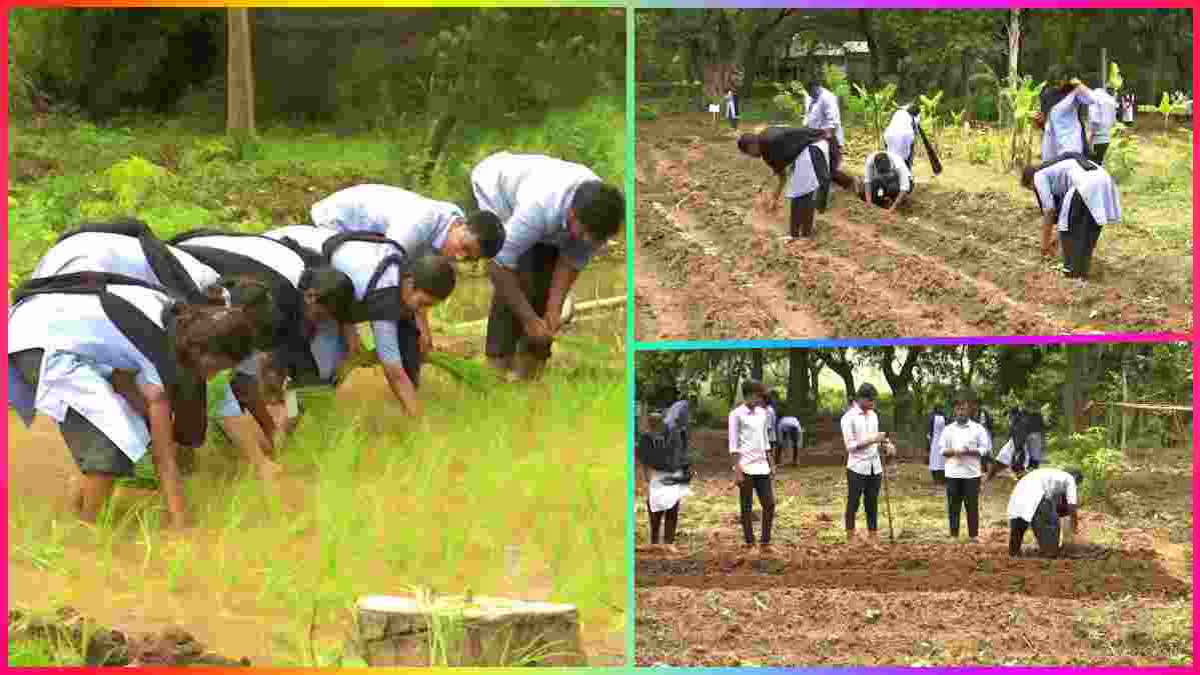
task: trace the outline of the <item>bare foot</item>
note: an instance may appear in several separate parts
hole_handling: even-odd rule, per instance
[[[668,544],[663,546],[663,550],[666,554],[671,555],[679,555],[680,553],[679,549],[673,544]]]

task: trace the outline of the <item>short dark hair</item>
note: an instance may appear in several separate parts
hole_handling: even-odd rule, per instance
[[[1077,487],[1081,485],[1084,480],[1085,476],[1081,470],[1075,467],[1072,467],[1065,470],[1068,474],[1072,476],[1075,481]]]
[[[956,407],[960,403],[971,404],[975,403],[977,400],[973,392],[970,389],[964,388],[957,391],[953,399],[953,403]]]
[[[878,395],[877,389],[871,383],[863,383],[858,389],[856,393],[856,400],[869,400],[874,401]]]
[[[445,300],[453,291],[456,285],[456,273],[453,265],[448,258],[439,254],[426,254],[416,259],[413,263],[411,273],[415,289],[424,291],[440,300]]]
[[[615,187],[601,181],[588,181],[578,185],[572,203],[572,207],[578,220],[592,236],[599,240],[607,240],[616,234],[624,220],[625,202],[623,194]]]
[[[748,146],[760,144],[761,140],[759,134],[751,133],[747,132],[740,135],[737,141],[738,150],[745,154],[749,154]]]
[[[323,265],[307,269],[300,278],[300,290],[313,290],[317,296],[317,303],[328,310],[338,322],[349,322],[350,312],[355,300],[355,289],[349,276],[329,265]]]
[[[890,174],[895,172],[895,168],[891,159],[886,152],[879,152],[875,154],[873,161],[873,167],[875,171],[882,175]]]
[[[494,258],[502,248],[507,234],[498,215],[490,211],[478,211],[471,214],[465,221],[468,229],[477,240],[479,244],[481,257],[487,259]]]

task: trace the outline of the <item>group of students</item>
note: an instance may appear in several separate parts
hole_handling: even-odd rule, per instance
[[[1116,119],[1118,103],[1104,88],[1091,89],[1076,78],[1060,80],[1043,88],[1034,122],[1043,128],[1041,147],[1041,164],[1023,167],[1021,185],[1032,192],[1042,215],[1041,248],[1042,255],[1053,258],[1061,246],[1063,268],[1068,277],[1086,279],[1089,275],[1096,246],[1104,225],[1121,222],[1122,213],[1119,193],[1112,176],[1102,167]],[[1088,121],[1086,131],[1083,121],[1085,110]]]
[[[1092,90],[1076,79],[1065,79],[1043,88],[1034,122],[1044,129],[1041,144],[1041,164],[1024,167],[1020,184],[1034,192],[1042,216],[1041,251],[1044,257],[1054,257],[1061,243],[1063,266],[1067,277],[1088,279],[1095,247],[1105,224],[1121,222],[1121,206],[1114,180],[1102,167],[1117,114],[1118,101],[1103,89]],[[913,147],[920,130],[920,105],[915,103],[898,107],[883,134],[883,149],[867,156],[862,180],[841,171],[841,151],[845,143],[837,97],[814,78],[805,85],[808,103],[803,127],[773,126],[759,133],[742,133],[737,140],[739,152],[764,160],[776,178],[775,190],[764,198],[764,209],[774,213],[782,195],[790,200],[789,230],[791,238],[813,237],[815,213],[827,210],[831,184],[837,184],[867,203],[894,210],[913,192]],[[726,104],[731,119],[736,119],[736,99],[730,91]],[[1086,111],[1087,131],[1082,120]]]
[[[396,187],[370,184],[351,187],[321,200],[311,208],[312,223],[278,228],[259,235],[199,228],[163,242],[146,223],[133,219],[86,224],[63,235],[43,257],[30,279],[14,291],[9,316],[9,400],[28,427],[38,411],[53,418],[82,475],[73,501],[82,519],[94,520],[120,477],[133,475],[135,463],[150,451],[173,526],[187,523],[176,445],[195,447],[205,442],[208,421],[207,381],[232,368],[217,422],[263,479],[281,471],[270,457],[300,414],[290,389],[311,384],[338,385],[362,349],[357,324],[369,323],[386,380],[406,415],[420,415],[417,393],[422,358],[434,347],[428,311],[449,297],[457,285],[454,261],[486,260],[494,291],[488,321],[486,355],[494,366],[523,378],[535,376],[549,356],[565,296],[588,261],[618,230],[624,218],[623,194],[581,165],[544,156],[501,152],[483,159],[470,174],[475,205],[470,211]]]
[[[842,150],[846,146],[837,97],[813,77],[804,87],[808,96],[803,127],[772,126],[760,133],[744,133],[736,141],[741,153],[764,160],[776,178],[775,190],[764,198],[763,206],[769,212],[775,212],[781,195],[790,200],[790,237],[813,237],[815,213],[827,210],[831,185],[837,184],[868,204],[895,210],[913,190],[912,162],[914,142],[919,132],[919,103],[902,106],[894,113],[882,137],[883,149],[870,154],[865,160],[863,178],[856,178],[841,170]]]
[[[936,435],[931,440],[931,454],[940,457],[934,478],[945,484],[950,537],[958,539],[962,514],[965,510],[969,541],[977,541],[979,526],[978,500],[981,483],[993,478],[1003,466],[1021,476],[1009,500],[1010,556],[1020,556],[1023,537],[1032,527],[1042,556],[1053,557],[1059,553],[1060,518],[1075,514],[1079,502],[1077,489],[1083,478],[1080,471],[1039,468],[1042,427],[1040,413],[1012,410],[1012,438],[999,455],[992,457],[991,432],[972,416],[982,417],[975,396],[963,390],[954,398],[954,419],[948,423],[940,416]],[[773,476],[779,461],[771,462],[773,415],[767,390],[759,381],[745,381],[742,386],[743,402],[728,415],[729,451],[735,458],[732,468],[739,493],[744,544],[748,549],[757,545],[752,518],[753,498],[757,495],[763,516],[757,546],[769,551],[775,510]],[[895,455],[896,449],[886,432],[881,432],[874,404],[879,392],[867,382],[859,387],[840,424],[846,451],[847,496],[844,523],[848,538],[855,538],[858,510],[863,507],[868,540],[878,540],[879,516],[878,505],[884,470],[883,457]],[[659,543],[658,527],[666,514],[666,546],[673,551],[680,500],[689,494],[690,470],[675,474],[650,470],[647,479],[652,546]],[[653,440],[641,434],[637,440],[639,458],[645,466],[643,447]],[[1015,457],[1013,447],[1019,441],[1022,455]],[[1030,460],[1035,442],[1039,460]],[[989,468],[985,468],[984,459],[993,458]]]

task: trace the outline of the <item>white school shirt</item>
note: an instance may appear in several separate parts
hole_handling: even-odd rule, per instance
[[[158,285],[164,285],[151,268],[138,238],[121,234],[94,232],[86,232],[74,235],[53,246],[42,258],[32,275],[35,279],[51,276],[82,272],[103,272],[123,275]],[[169,245],[168,250],[172,253],[199,288],[203,291],[219,281],[219,274],[214,270],[183,250]]]
[[[855,402],[841,419],[841,427],[845,444],[848,450],[847,469],[862,475],[877,475],[882,473],[882,465],[879,453],[879,444],[875,443],[860,449],[851,451],[850,447],[862,441],[867,436],[878,432],[878,417],[874,411],[864,412]]]
[[[938,452],[946,450],[961,450],[970,449],[977,450],[984,455],[990,455],[991,445],[986,429],[980,424],[969,419],[966,425],[960,425],[957,421],[947,424],[940,435]],[[945,458],[945,478],[977,478],[982,476],[981,458],[973,456]]]
[[[1076,193],[1080,195],[1096,223],[1101,226],[1121,222],[1122,216],[1119,194],[1110,175],[1101,167],[1088,171],[1083,169],[1075,159],[1068,159],[1056,163],[1035,173],[1033,182],[1043,209],[1053,208],[1056,203],[1055,197],[1062,195],[1058,202],[1058,230],[1066,232],[1069,228],[1070,201]]]
[[[732,119],[737,119],[738,117],[737,107],[734,102],[734,98],[727,95],[724,99],[726,117]]]
[[[1092,144],[1103,144],[1109,142],[1112,128],[1116,124],[1117,105],[1116,101],[1106,90],[1093,90],[1093,103],[1088,106],[1088,116]]]
[[[768,418],[767,425],[767,430],[768,440],[772,442],[777,441],[777,416],[773,406],[768,405],[766,409]]]
[[[801,429],[801,425],[798,419],[793,416],[786,416],[779,421],[778,429],[794,429],[799,430]]]
[[[480,208],[496,214],[504,224],[506,235],[502,248],[494,259],[495,263],[514,271],[519,259],[536,244],[541,243],[557,247],[571,265],[581,271],[603,245],[593,245],[571,236],[566,219],[577,189],[581,183],[601,180],[593,171],[581,165],[541,155],[501,152],[486,157],[472,170],[471,177],[474,194]]]
[[[123,395],[118,395],[107,379],[115,369],[135,372],[135,383],[163,387],[162,378],[153,362],[140,351],[109,318],[96,295],[72,294],[45,294],[28,298],[10,309],[8,329],[8,355],[35,348],[45,350],[36,392],[20,377],[16,369],[9,367],[9,399],[27,425],[32,423],[36,409],[61,424],[69,409],[74,409],[95,426],[135,464],[146,453],[151,439],[147,420],[133,409]],[[130,302],[159,327],[163,326],[162,313],[173,302],[169,296],[140,286],[112,285],[107,290]]]
[[[1069,505],[1078,505],[1077,487],[1073,476],[1059,469],[1049,468],[1039,468],[1028,473],[1016,484],[1008,504],[1008,519],[1020,518],[1031,523],[1042,498],[1049,498],[1055,505],[1064,494]]]
[[[818,97],[808,96],[808,107],[805,117],[805,126],[814,129],[825,129],[834,128],[839,146],[845,146],[844,132],[840,118],[840,114],[837,97],[832,92],[820,86]]]
[[[349,276],[355,289],[355,300],[360,301],[365,297],[368,286],[380,262],[385,258],[396,253],[396,248],[388,244],[356,241],[348,241],[338,248],[330,262],[331,267]],[[394,321],[372,321],[371,325],[377,356],[382,363],[402,363],[397,327]],[[320,252],[326,241],[337,235],[335,231],[314,227],[290,226],[269,231],[264,235],[276,241],[288,236],[302,247]],[[399,284],[399,270],[392,265],[380,276],[375,289],[395,287]],[[316,344],[313,352],[321,351]]]
[[[1090,105],[1095,101],[1090,95],[1077,88],[1053,106],[1049,112],[1044,139],[1050,141],[1050,155],[1043,149],[1043,159],[1048,160],[1068,152],[1083,153],[1082,127],[1077,112],[1077,107]]]
[[[912,176],[904,159],[901,156],[889,151],[885,153],[881,152],[873,153],[866,158],[864,173],[866,183],[871,184],[875,178],[875,170],[873,164],[875,157],[880,154],[886,154],[889,158],[895,171],[899,174],[900,193],[911,193],[913,188]]]
[[[318,227],[344,232],[351,231],[366,231],[384,235],[400,244],[412,259],[440,251],[445,244],[451,224],[464,218],[463,211],[454,204],[428,198],[414,192],[397,187],[378,184],[361,184],[336,192],[315,204],[311,209],[312,223]]]
[[[743,473],[750,475],[770,475],[770,466],[767,458],[768,442],[767,429],[768,419],[766,409],[761,407],[751,410],[744,404],[731,411],[728,420],[728,429],[730,453],[737,455],[737,462]]]
[[[667,428],[674,431],[678,428],[686,429],[689,422],[689,402],[685,399],[677,401],[671,405],[664,417],[664,423]]]
[[[902,158],[907,158],[912,152],[915,136],[914,128],[918,118],[913,116],[906,109],[901,108],[894,113],[884,132],[884,138],[886,150]]]
[[[933,422],[932,438],[930,440],[929,467],[931,471],[939,471],[945,469],[946,459],[941,453],[941,437],[946,427],[946,418],[942,415],[935,415]]]

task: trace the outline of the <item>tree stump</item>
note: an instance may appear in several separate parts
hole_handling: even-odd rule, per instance
[[[353,642],[360,656],[369,666],[586,666],[586,658],[581,648],[577,609],[572,605],[522,601],[491,597],[446,596],[433,598],[383,596],[366,596],[357,602],[357,627]]]

